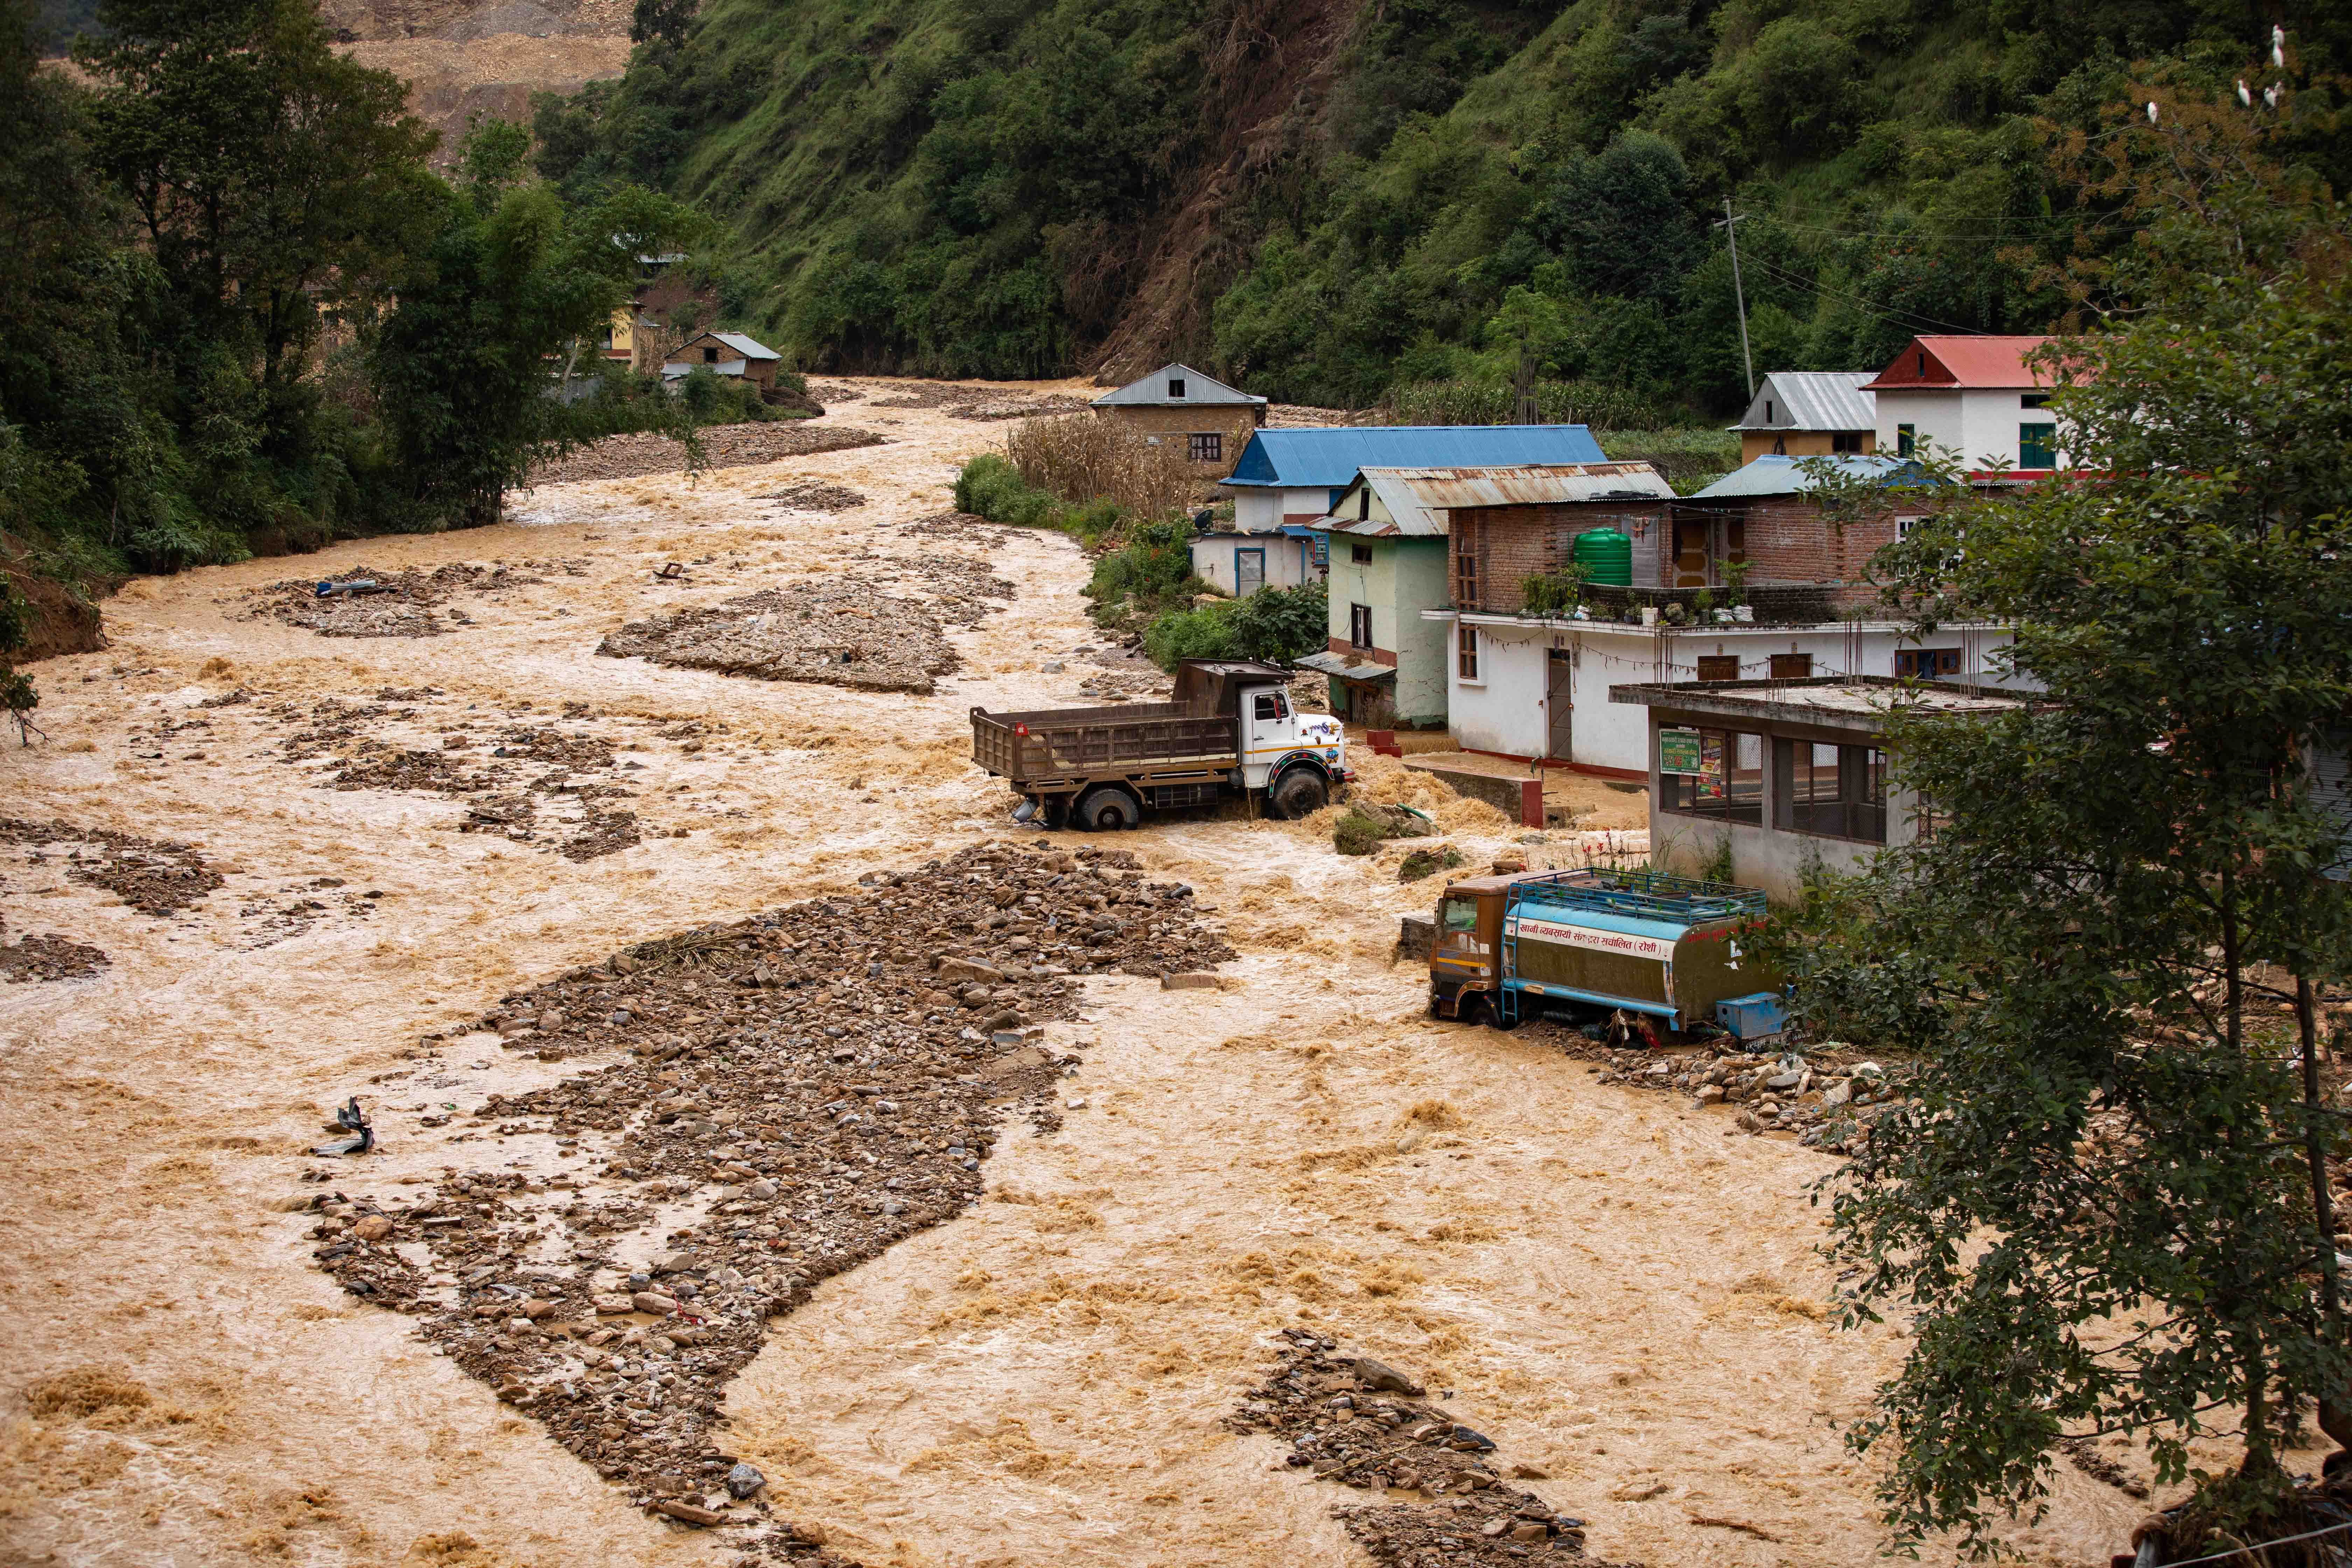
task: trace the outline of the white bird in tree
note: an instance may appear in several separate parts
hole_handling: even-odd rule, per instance
[[[2239,79],[2236,84],[2236,93],[2242,106],[2252,107],[2252,96],[2244,79]]]
[[[2146,111],[2148,121],[2152,125],[2158,123],[2159,114],[2158,107],[2156,101],[2149,100],[2146,106]]]
[[[2273,65],[2283,67],[2284,63],[2284,47],[2285,36],[2282,26],[2274,25],[2272,36],[2272,57]]]
[[[2273,110],[2277,108],[2282,93],[2281,84],[2274,84],[2264,89],[2263,96],[2266,107]]]

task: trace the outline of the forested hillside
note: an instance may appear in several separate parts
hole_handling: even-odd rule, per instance
[[[626,79],[538,105],[541,170],[578,192],[615,176],[656,183],[699,202],[729,236],[718,258],[730,311],[813,365],[1009,376],[1085,368],[1131,371],[1181,355],[1280,397],[1367,404],[1399,379],[1497,371],[1525,333],[1550,374],[1626,387],[1663,405],[1720,411],[1741,389],[1730,259],[1716,220],[1733,198],[1759,366],[1870,366],[1914,331],[2041,329],[2066,311],[2060,264],[2123,244],[2138,221],[2128,183],[2098,193],[2066,176],[2067,133],[2083,179],[2114,174],[2099,153],[2119,114],[2152,94],[2209,103],[2241,77],[2292,79],[2288,126],[2265,126],[2269,150],[2342,189],[2347,163],[2336,73],[2352,58],[2352,22],[2341,5],[2050,0],[1576,0],[1566,5],[1483,0],[1065,0],[1050,8],[983,0],[640,0],[641,43]],[[2273,23],[2287,27],[2287,66],[2269,64]]]

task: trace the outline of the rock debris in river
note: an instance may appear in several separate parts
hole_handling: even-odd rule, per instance
[[[10,984],[83,978],[96,973],[111,963],[109,954],[101,949],[75,942],[56,933],[28,935],[0,946],[0,980]]]
[[[543,1179],[507,1169],[504,1148],[419,1194],[315,1199],[317,1261],[356,1297],[422,1318],[422,1334],[643,1505],[689,1523],[744,1523],[769,1553],[815,1552],[815,1540],[772,1521],[763,1496],[734,1497],[720,1403],[730,1380],[760,1350],[765,1321],[806,1302],[815,1284],[959,1212],[981,1193],[981,1161],[1016,1114],[1042,1134],[1059,1126],[1051,1087],[1070,1063],[1043,1045],[1038,1024],[1075,1016],[1077,974],[1114,969],[1144,975],[1202,969],[1234,955],[1194,914],[1190,889],[1145,880],[1129,853],[1044,845],[979,846],[912,872],[868,873],[858,890],[639,945],[501,1003],[480,1021],[509,1047],[551,1060],[593,1055],[604,1063],[546,1088],[423,1119],[455,1143],[526,1140],[572,1169]],[[359,1190],[362,1166],[313,1170],[311,1179]],[[431,1103],[372,1108],[390,1141],[401,1113],[431,1110]]]
[[[708,469],[765,464],[787,458],[884,444],[885,437],[864,429],[782,420],[704,427],[697,433]],[[688,462],[685,446],[675,438],[654,431],[611,436],[533,468],[528,481],[532,486],[626,478],[685,470]]]
[[[1584,1556],[1584,1521],[1556,1511],[1536,1493],[1517,1489],[1489,1462],[1496,1444],[1423,1397],[1425,1390],[1380,1361],[1339,1353],[1338,1341],[1300,1328],[1282,1330],[1275,1368],[1226,1423],[1233,1430],[1287,1438],[1293,1449],[1285,1463],[1350,1487],[1414,1491],[1434,1501],[1334,1508],[1333,1514],[1374,1559],[1403,1568],[1552,1562],[1610,1568]]]
[[[1529,1031],[1527,1038],[1555,1042],[1567,1053],[1601,1064],[1600,1081],[1687,1095],[1695,1108],[1718,1107],[1738,1129],[1751,1133],[1790,1132],[1804,1145],[1849,1154],[1866,1145],[1877,1120],[1909,1104],[1906,1064],[1888,1068],[1844,1047],[1827,1045],[1783,1052],[1748,1053],[1734,1048],[1680,1051],[1615,1050],[1590,1043],[1576,1030],[1548,1023]]]
[[[791,485],[778,490],[758,495],[751,499],[773,502],[793,510],[829,512],[860,508],[867,504],[866,496],[845,487],[811,479]]]
[[[993,605],[989,601],[1011,599],[1015,589],[982,562],[960,555],[931,554],[918,559],[908,584],[926,593],[921,600],[885,594],[869,579],[845,575],[814,578],[625,625],[599,644],[598,654],[764,679],[828,684],[860,689],[930,694],[937,677],[955,670],[960,660],[943,634],[943,624],[976,625]]]
[[[61,853],[68,880],[110,891],[143,914],[163,919],[198,901],[224,884],[224,879],[194,847],[179,842],[148,839],[110,830],[77,828],[61,822],[37,823],[10,818],[0,819],[0,843],[29,847],[29,858],[38,863]]]
[[[463,610],[443,607],[453,596],[488,596],[508,589],[542,585],[551,574],[585,576],[587,562],[529,560],[517,563],[455,563],[429,570],[382,571],[358,564],[330,577],[282,581],[251,592],[243,619],[272,618],[331,637],[417,637],[442,635],[474,624]],[[373,582],[375,591],[322,596],[316,591],[320,581],[341,584]]]

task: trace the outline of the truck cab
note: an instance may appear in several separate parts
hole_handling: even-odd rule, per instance
[[[1240,686],[1236,691],[1236,706],[1243,722],[1242,762],[1244,788],[1260,792],[1288,768],[1309,763],[1328,777],[1343,777],[1344,733],[1340,721],[1326,715],[1300,714],[1295,710],[1286,686]]]

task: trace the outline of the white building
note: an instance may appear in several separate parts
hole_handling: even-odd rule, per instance
[[[2046,407],[2053,379],[2046,367],[2027,363],[2026,356],[2053,340],[2039,336],[1925,336],[1915,339],[1863,390],[1875,396],[1876,449],[1882,455],[1910,457],[1927,443],[1958,458],[1971,479],[1989,479],[2004,465],[2009,479],[2046,478],[2064,462],[2056,420]]]
[[[1323,577],[1326,549],[1320,535],[1297,524],[1268,528],[1196,534],[1190,544],[1194,574],[1226,594],[1241,598],[1267,587],[1288,588]]]
[[[1448,726],[1463,749],[1527,761],[1544,760],[1605,776],[1644,779],[1650,771],[1646,711],[1609,700],[1612,686],[1703,681],[1870,677],[1922,678],[1989,685],[2005,684],[1990,661],[2011,639],[2009,628],[1980,623],[1945,626],[1924,640],[1895,621],[1828,621],[1794,625],[1644,626],[1439,610],[1425,616],[1450,625],[1455,656],[1448,687]]]

